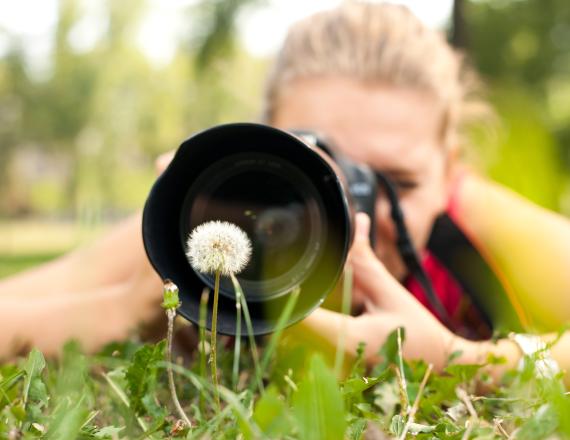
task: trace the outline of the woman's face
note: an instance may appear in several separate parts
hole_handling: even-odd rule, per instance
[[[450,157],[442,145],[441,136],[442,110],[436,99],[430,95],[416,90],[376,84],[371,85],[342,77],[319,77],[297,80],[287,86],[278,103],[272,125],[285,130],[310,129],[330,139],[339,151],[355,161],[364,163],[388,176],[397,186],[408,229],[417,249],[425,249],[434,220],[446,207],[450,169]],[[389,202],[380,195],[376,204],[376,223],[377,235],[376,254],[394,276],[401,280],[406,274],[406,269],[397,252],[395,229],[389,216]]]

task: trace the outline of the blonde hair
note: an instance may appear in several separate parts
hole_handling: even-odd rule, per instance
[[[481,100],[472,93],[477,89],[476,77],[465,65],[463,56],[449,45],[442,34],[427,27],[404,6],[384,3],[370,3],[359,1],[347,1],[336,8],[314,14],[292,26],[269,75],[265,91],[263,119],[269,123],[274,117],[281,95],[288,84],[300,78],[335,75],[345,76],[369,83],[379,82],[426,91],[438,98],[443,106],[442,134],[445,145],[454,142],[461,124],[483,108]]]

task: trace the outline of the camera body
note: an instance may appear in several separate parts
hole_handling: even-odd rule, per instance
[[[266,334],[273,330],[289,296],[297,286],[302,290],[287,325],[301,320],[322,303],[328,293],[332,291],[341,275],[354,234],[354,213],[363,210],[373,218],[376,195],[376,178],[366,166],[353,163],[340,155],[321,138],[309,132],[288,133],[265,125],[250,123],[237,123],[217,126],[198,133],[182,143],[173,160],[151,189],[143,211],[143,241],[149,260],[162,279],[170,279],[179,287],[182,304],[178,313],[196,324],[199,320],[200,294],[204,287],[213,288],[214,277],[194,271],[186,257],[186,239],[193,229],[204,222],[215,220],[229,221],[244,229],[252,242],[252,259],[244,271],[237,275],[247,301],[255,334]],[[224,334],[235,335],[236,314],[235,295],[230,279],[221,280],[218,314],[218,331]],[[211,302],[208,308],[207,327],[211,326]]]

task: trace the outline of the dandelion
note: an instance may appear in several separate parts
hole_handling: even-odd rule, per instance
[[[211,221],[198,226],[192,231],[187,240],[187,246],[186,255],[191,265],[196,271],[206,274],[215,274],[214,295],[212,315],[210,360],[212,379],[214,385],[216,402],[219,412],[220,406],[218,388],[216,357],[217,348],[217,316],[220,279],[220,275],[232,276],[242,271],[248,263],[251,255],[251,243],[246,233],[237,226],[229,222]]]
[[[251,255],[251,243],[246,233],[237,226],[228,222],[213,221],[197,226],[188,237],[186,255],[192,267],[199,272],[207,274],[214,274],[218,271],[223,275],[227,276],[239,273],[246,267]]]

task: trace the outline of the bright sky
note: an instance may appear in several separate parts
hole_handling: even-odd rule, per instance
[[[260,6],[252,7],[240,14],[238,26],[240,37],[249,51],[256,55],[263,56],[271,55],[278,47],[291,23],[313,12],[338,5],[342,0],[268,0]],[[4,52],[8,45],[3,29],[25,38],[29,63],[40,69],[50,50],[51,42],[49,36],[57,18],[57,0],[0,0],[0,54]],[[187,16],[183,12],[185,7],[193,4],[196,0],[147,0],[148,7],[142,20],[136,39],[141,48],[157,64],[167,63],[174,54],[177,36],[183,33],[184,28],[187,24]],[[85,16],[72,32],[69,42],[78,50],[87,50],[92,47],[105,28],[100,0],[82,0]],[[453,0],[403,0],[394,2],[408,5],[419,17],[432,27],[442,27],[449,19],[452,8]]]

